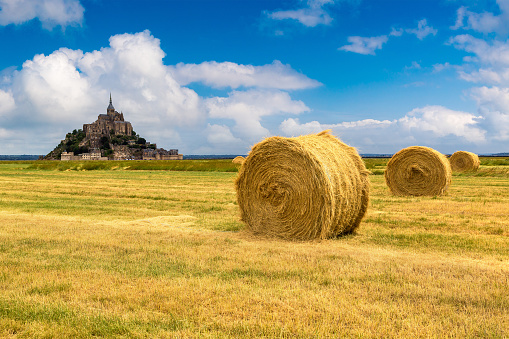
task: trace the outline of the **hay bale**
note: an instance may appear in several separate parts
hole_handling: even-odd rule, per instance
[[[240,165],[244,163],[245,159],[245,158],[241,156],[238,156],[236,157],[231,161],[235,164],[240,164]]]
[[[250,230],[257,234],[287,239],[303,240],[332,238],[344,234],[352,233],[359,225],[368,207],[369,195],[369,172],[355,149],[342,142],[327,131],[318,134],[308,135],[293,138],[277,137],[270,137],[253,146],[239,172],[236,182],[237,198],[241,213],[241,218]]]
[[[470,152],[464,151],[458,151],[454,153],[449,159],[452,171],[457,172],[477,171],[480,165],[480,161],[478,155]]]
[[[385,173],[385,181],[392,193],[399,196],[437,196],[445,193],[452,180],[452,171],[448,160],[444,155],[433,149],[427,147],[417,146],[413,146],[401,150],[395,154],[393,156],[388,163]]]

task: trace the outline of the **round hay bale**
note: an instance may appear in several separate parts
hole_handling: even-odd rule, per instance
[[[273,237],[296,240],[325,239],[353,232],[359,225],[368,207],[369,195],[369,172],[355,149],[342,142],[327,131],[318,134],[308,135],[293,138],[277,137],[270,137],[254,145],[241,168],[235,183],[242,220],[253,233]]]
[[[240,164],[240,165],[244,163],[245,159],[245,158],[241,156],[238,156],[236,157],[231,161],[235,164]]]
[[[401,150],[395,154],[389,161],[385,173],[385,180],[387,185],[393,194],[399,196],[436,196],[444,194],[451,182],[452,178],[452,171],[448,160],[444,155],[433,149],[427,147],[417,146],[413,146]]]
[[[480,161],[478,155],[470,152],[464,151],[458,151],[454,153],[449,159],[452,171],[457,172],[477,171],[480,165]]]

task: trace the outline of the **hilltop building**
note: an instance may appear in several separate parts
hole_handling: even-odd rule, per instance
[[[124,114],[116,111],[112,103],[111,92],[110,95],[110,99],[106,114],[99,114],[98,119],[94,122],[90,124],[84,124],[83,127],[86,137],[79,146],[85,145],[90,141],[89,147],[92,149],[99,149],[101,145],[100,142],[101,138],[105,136],[107,137],[111,134],[118,135],[124,135],[131,136],[133,133],[133,129],[131,123],[124,120]]]

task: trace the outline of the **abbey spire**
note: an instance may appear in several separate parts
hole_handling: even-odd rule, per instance
[[[115,113],[115,109],[113,105],[112,104],[112,100],[111,93],[110,91],[110,95],[109,106],[107,108],[107,114],[110,115],[114,114]]]

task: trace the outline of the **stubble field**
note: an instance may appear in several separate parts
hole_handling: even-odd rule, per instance
[[[382,175],[386,161],[366,159],[367,167],[372,170],[370,204],[367,215],[355,235],[318,242],[293,242],[256,237],[247,232],[240,221],[233,182],[236,174],[229,161],[209,163],[218,172],[200,168],[175,168],[168,172],[161,163],[151,163],[153,168],[132,170],[125,163],[108,162],[108,168],[95,167],[90,163],[49,164],[44,162],[0,162],[0,337],[108,337],[213,338],[264,337],[317,338],[353,337],[366,338],[394,337],[439,338],[507,338],[509,334],[509,165],[508,159],[496,160],[484,159],[480,171],[472,174],[455,175],[447,195],[440,197],[395,197],[390,194]]]

